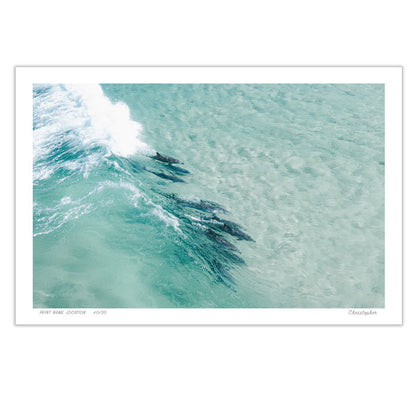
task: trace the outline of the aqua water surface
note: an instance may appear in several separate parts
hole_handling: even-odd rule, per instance
[[[146,308],[151,307],[220,308],[327,308],[384,307],[384,85],[354,84],[171,84],[113,84],[109,85],[33,85],[33,237],[34,307],[69,308]],[[177,159],[184,163],[169,163],[155,152]]]

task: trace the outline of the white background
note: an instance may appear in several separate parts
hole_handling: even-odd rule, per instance
[[[98,2],[16,1],[3,2],[0,29],[2,49],[0,70],[2,83],[1,106],[2,158],[0,175],[2,182],[0,312],[0,413],[6,415],[274,415],[416,415],[416,404],[414,399],[416,312],[415,292],[414,242],[416,202],[412,181],[415,176],[415,83],[416,67],[413,38],[416,34],[411,2],[359,1],[260,1],[197,1]],[[49,327],[14,327],[13,238],[13,98],[15,65],[168,65],[404,65],[404,184],[404,326],[390,327]]]
[[[341,324],[402,324],[401,239],[402,206],[401,201],[401,161],[402,153],[401,142],[397,140],[402,134],[402,67],[390,67],[16,67],[16,90],[16,276],[16,323],[21,324],[199,324]],[[182,82],[211,83],[259,83],[383,83],[385,88],[385,162],[387,167],[385,181],[386,202],[385,207],[385,307],[381,309],[372,309],[373,315],[352,314],[349,308],[311,309],[286,309],[280,308],[238,309],[167,309],[163,308],[137,309],[108,309],[106,315],[96,315],[94,310],[87,310],[85,315],[72,315],[40,314],[40,309],[33,309],[33,272],[32,247],[33,239],[32,220],[33,216],[32,205],[32,139],[33,109],[33,83],[86,83],[90,82],[113,83],[178,83]]]

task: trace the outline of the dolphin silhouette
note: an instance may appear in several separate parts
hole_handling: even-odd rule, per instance
[[[213,241],[219,244],[225,248],[236,252],[241,253],[239,249],[227,240],[216,233],[213,230],[209,229],[206,231],[206,235]]]
[[[150,157],[152,157],[152,158],[165,163],[174,164],[183,164],[183,162],[177,159],[167,156],[163,155],[158,152],[156,152],[156,155]]]
[[[236,237],[236,238],[241,240],[241,239],[254,242],[255,240],[241,229],[242,227],[235,223],[230,221],[221,219],[214,215],[212,218],[213,223],[212,221],[214,227],[224,232]]]
[[[227,213],[228,211],[218,204],[214,202],[200,199],[190,200],[183,199],[174,194],[167,194],[166,196],[173,199],[178,205],[195,209],[203,212],[210,213],[210,212],[214,213],[216,212]]]
[[[169,175],[161,172],[156,172],[151,170],[147,170],[150,172],[155,175],[160,177],[161,178],[172,181],[173,182],[185,182],[185,181],[173,175]]]

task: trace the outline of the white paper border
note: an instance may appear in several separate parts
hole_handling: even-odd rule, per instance
[[[16,117],[16,303],[16,324],[100,324],[111,325],[154,324],[270,325],[283,324],[402,324],[402,67],[396,67],[17,67],[15,83]],[[33,200],[32,167],[32,87],[34,83],[326,83],[385,83],[385,308],[375,309],[283,309],[279,308],[221,309],[188,309],[184,308],[166,309],[33,309],[33,259],[32,204]]]

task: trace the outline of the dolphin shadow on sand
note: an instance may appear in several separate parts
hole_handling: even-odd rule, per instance
[[[189,199],[181,198],[176,194],[156,191],[168,201],[171,208],[175,215],[182,219],[184,224],[196,238],[187,243],[192,246],[193,251],[197,245],[198,254],[203,262],[211,271],[217,281],[235,291],[236,281],[232,274],[233,266],[246,264],[240,255],[242,251],[228,238],[253,242],[253,238],[247,234],[239,224],[218,217],[217,214],[229,214],[227,210],[216,202],[195,198]],[[150,158],[158,162],[158,166],[164,170],[159,172],[140,166],[144,170],[163,179],[173,182],[185,182],[180,176],[190,175],[189,171],[176,165],[183,165],[184,163],[178,159],[157,153]]]

